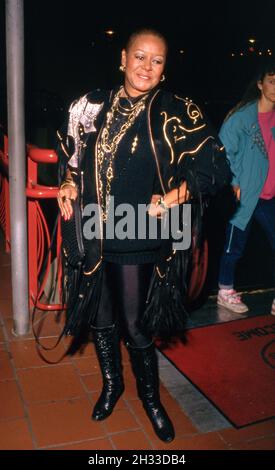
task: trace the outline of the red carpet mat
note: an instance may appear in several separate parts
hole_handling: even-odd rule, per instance
[[[188,342],[186,346],[180,343],[169,349],[162,349],[162,353],[220,410],[231,423],[237,427],[241,427],[267,419],[275,417],[275,318],[269,315],[260,316],[199,328],[188,330]]]

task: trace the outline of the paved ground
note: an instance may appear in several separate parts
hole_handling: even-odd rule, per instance
[[[200,450],[256,449],[275,450],[275,420],[270,420],[238,430],[234,429],[209,401],[198,392],[185,377],[181,374],[160,354],[160,375],[162,380],[161,393],[162,399],[175,425],[176,438],[169,446],[163,443],[156,437],[136,395],[135,383],[128,360],[127,351],[123,347],[123,356],[126,390],[111,417],[99,424],[90,420],[91,411],[101,388],[101,379],[93,346],[89,344],[84,350],[73,357],[65,357],[60,363],[53,365],[45,363],[37,353],[33,336],[15,337],[12,332],[13,323],[11,301],[10,258],[4,251],[2,242],[0,248],[0,270],[1,274],[0,293],[0,396],[1,403],[0,416],[0,449],[107,449],[132,450],[155,449]],[[235,318],[228,311],[216,309],[214,297],[210,299],[202,308],[192,313],[189,324],[190,328],[220,321],[229,321]],[[249,315],[268,313],[274,292],[268,291],[246,295],[251,307]],[[45,345],[53,345],[62,327],[62,321],[57,324],[54,312],[49,312],[43,319],[42,340]],[[49,360],[56,360],[66,349],[69,339],[63,339],[56,351],[47,353]]]

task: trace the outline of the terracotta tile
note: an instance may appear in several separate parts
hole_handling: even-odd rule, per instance
[[[82,376],[82,379],[86,388],[88,392],[93,392],[98,391],[98,392],[102,390],[102,379],[101,374],[90,374],[92,375],[88,375]]]
[[[0,313],[3,318],[4,318],[12,317],[13,314],[12,309],[12,303],[11,299],[3,299],[0,294]]]
[[[103,438],[107,438],[102,425],[103,424],[95,422],[90,419],[91,411],[90,405],[86,397],[54,403],[32,404],[29,407],[29,415],[31,420],[33,431],[39,447],[43,447],[51,445],[64,445],[68,443],[90,439]]]
[[[186,440],[187,439],[181,438],[177,438],[177,435],[174,440],[170,443],[165,443],[160,440],[156,438],[153,441],[153,445],[154,449],[159,450],[164,450],[168,451],[175,450],[181,451],[180,450],[186,451],[185,450],[189,449],[189,447],[185,448]],[[201,449],[197,449],[195,450],[199,450]]]
[[[57,313],[53,311],[48,311],[50,312],[45,311],[37,310],[35,314],[34,323],[35,330],[39,337],[43,338],[43,337],[51,335],[55,336],[59,336],[63,328],[63,322],[59,318]]]
[[[1,267],[1,282],[2,280],[4,281],[11,280],[11,269],[10,265],[9,267],[5,266],[7,267]],[[3,255],[7,254],[9,257],[10,255],[6,253],[5,252],[5,251],[1,250],[1,254]]]
[[[33,335],[31,331],[31,325],[29,331],[26,335],[19,336],[16,336],[14,333],[14,322],[13,317],[4,317],[4,325],[7,336],[9,341],[20,341],[33,338]]]
[[[182,413],[178,413],[175,411],[171,411],[167,406],[166,410],[174,426],[176,435],[177,437],[190,436],[198,433],[197,432],[190,420]],[[138,422],[140,422],[144,430],[149,437],[149,438],[153,440],[157,439],[155,432],[149,419],[144,409],[140,400],[132,400],[127,403],[131,407],[134,414],[137,418]]]
[[[171,409],[167,408],[166,409],[174,426],[176,435],[178,437],[186,436],[186,437],[197,433],[197,431],[194,427],[191,422],[183,413],[179,414],[169,410]],[[136,416],[138,422],[140,423],[149,439],[153,441],[157,439],[155,432],[151,423],[144,409],[140,400],[132,400],[127,403],[132,409],[134,416]]]
[[[8,286],[3,286],[1,291],[0,292],[0,296],[2,300],[9,300],[7,301],[12,302],[12,290],[11,286],[7,285]]]
[[[96,356],[94,345],[90,342],[87,343],[82,345],[80,349],[73,355],[72,356],[73,359],[77,359],[85,357],[92,357]],[[67,349],[68,349],[72,341],[72,337],[70,336],[66,336],[68,337],[63,337],[62,340],[66,348]]]
[[[14,372],[11,363],[11,357],[9,352],[5,351],[1,351],[0,354],[0,380],[13,379],[14,379]]]
[[[123,373],[125,378],[134,383],[136,383],[136,380],[134,375],[132,369],[131,365],[126,363],[127,364],[123,364]]]
[[[125,386],[125,390],[124,394],[125,394],[124,398],[128,400],[136,400],[137,398],[137,392],[136,381],[130,367],[126,365],[124,368],[124,374]]]
[[[231,428],[219,431],[219,433],[224,440],[231,445],[234,445],[240,442],[244,442],[253,439],[263,437],[270,435],[275,434],[275,419],[269,420],[265,422],[250,426],[240,429],[235,429]]]
[[[12,288],[10,274],[10,266],[2,266],[0,267],[1,271],[1,275],[0,294],[0,298],[3,299],[8,299],[9,297],[7,294],[11,295],[9,294],[12,292]]]
[[[123,364],[130,364],[129,354],[127,349],[122,343],[121,348],[122,358]]]
[[[49,448],[52,450],[113,450],[113,447],[111,443],[108,439],[94,439],[96,440],[81,441],[83,442],[72,444],[65,446]]]
[[[17,385],[15,381],[2,381],[0,384],[0,400],[1,404],[0,411],[0,419],[13,418],[20,417],[24,417],[25,413],[23,407],[22,402]]]
[[[155,437],[154,430],[153,432],[152,426],[143,408],[141,401],[138,399],[134,400],[131,400],[127,401],[127,403],[136,419],[140,427],[142,427],[150,439]]]
[[[94,356],[89,357],[84,356],[86,357],[77,358],[73,358],[73,362],[77,369],[80,375],[99,374],[100,370],[97,358]]]
[[[5,251],[5,236],[3,231],[2,230],[1,228],[0,230],[0,250],[1,252]]]
[[[194,426],[190,419],[182,412],[177,412],[173,410],[170,411],[169,408],[167,408],[170,418],[174,425],[176,434],[178,438],[193,435],[197,435],[198,431]]]
[[[136,385],[133,383],[126,381],[125,382],[125,387],[124,398],[127,400],[136,400],[137,398],[137,392]]]
[[[32,439],[28,425],[26,419],[15,419],[11,420],[0,421],[0,450],[30,450],[34,449]]]
[[[183,450],[228,450],[228,446],[223,442],[218,433],[214,432],[214,433],[199,434],[193,437],[189,438],[175,438],[171,443],[167,444],[162,443],[159,439],[155,441],[156,448],[161,450],[163,449],[170,450],[168,449]]]
[[[15,341],[10,342],[10,351],[14,361],[16,369],[27,368],[37,366],[47,366],[48,364],[42,359],[37,350],[36,343],[32,338],[27,340]],[[47,360],[52,361],[58,360],[64,353],[64,347],[61,342],[53,351],[47,351],[41,350],[41,353]],[[43,338],[41,341],[42,344],[47,347],[52,347],[56,341],[56,338]],[[71,362],[71,360],[67,355],[62,359],[61,364]]]
[[[37,335],[38,333],[39,338],[43,338],[46,336],[58,337],[61,332],[61,324],[57,323],[53,312],[43,312],[43,316],[41,316],[41,313],[38,315],[35,323],[35,329]],[[29,331],[26,335],[22,336],[17,336],[13,334],[14,328],[14,322],[13,317],[4,317],[4,325],[6,329],[7,334],[10,341],[16,341],[24,339],[34,338],[33,334],[32,329],[31,319],[30,318]]]
[[[131,412],[126,409],[116,409],[109,418],[105,420],[105,424],[107,432],[110,433],[115,433],[127,430],[132,430],[140,428],[140,426],[137,422],[133,415],[132,416]]]
[[[10,265],[8,266],[1,266],[1,278],[0,293],[2,290],[3,286],[5,286],[11,283],[11,267]]]
[[[24,398],[26,402],[37,401],[63,400],[84,395],[85,391],[81,384],[78,376],[70,364],[65,364],[56,366],[35,368],[23,370],[18,370],[18,376],[22,389]]]
[[[236,450],[275,450],[275,436],[271,436],[273,437],[266,437],[248,442],[240,443],[239,443],[233,447],[235,451]]]
[[[170,412],[176,412],[180,414],[184,414],[184,412],[177,401],[171,396],[167,390],[162,387],[161,386],[161,391],[160,396],[161,394],[161,400],[163,404],[169,411]]]
[[[11,262],[11,258],[10,253],[6,253],[6,252],[1,250],[0,253],[0,269],[5,266],[10,266]]]
[[[3,302],[4,300],[7,301],[12,302],[12,290],[11,285],[6,284],[4,285],[3,285],[0,291],[0,298]]]
[[[1,266],[1,274],[0,293],[0,299],[2,300],[11,299],[12,295],[11,278],[11,266]]]
[[[147,438],[142,431],[128,431],[128,432],[115,435],[112,435],[112,441],[115,446],[116,450],[145,450],[153,448],[150,442]]]
[[[0,293],[0,297],[2,300],[5,299],[11,299],[12,297],[12,291],[11,280],[7,278],[3,277],[2,279],[2,273],[6,271],[7,269],[10,270],[10,267],[5,266],[0,268],[1,270],[1,276]]]
[[[4,329],[1,325],[0,327],[0,343],[3,342],[7,341],[6,340],[4,333]]]

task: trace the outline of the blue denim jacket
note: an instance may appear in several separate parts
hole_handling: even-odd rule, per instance
[[[232,185],[239,185],[241,189],[241,200],[235,213],[230,222],[241,230],[245,229],[254,211],[267,176],[269,164],[267,152],[259,124],[258,117],[258,110],[257,101],[247,104],[230,116],[223,124],[220,131],[219,136],[225,147],[227,155],[233,174]],[[275,141],[275,127],[272,132]]]

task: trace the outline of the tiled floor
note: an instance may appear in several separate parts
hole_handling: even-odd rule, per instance
[[[71,357],[66,356],[57,364],[46,364],[37,353],[33,336],[15,337],[12,333],[12,317],[10,271],[10,256],[4,253],[2,241],[0,247],[0,271],[1,275],[0,294],[0,449],[52,449],[123,450],[175,449],[179,450],[216,449],[275,449],[275,420],[271,420],[239,430],[233,428],[203,396],[203,400],[191,384],[161,357],[160,362],[160,372],[163,383],[161,387],[162,399],[174,423],[176,431],[176,439],[167,446],[156,437],[136,395],[135,384],[128,360],[127,351],[123,347],[124,370],[126,382],[126,390],[112,415],[106,420],[100,423],[95,423],[90,419],[91,411],[101,388],[101,379],[93,345],[89,344],[82,353]],[[46,313],[41,337],[43,342],[47,347],[53,345],[62,327],[62,323],[56,323],[54,312]],[[56,349],[45,353],[46,357],[51,361],[56,361],[65,352],[69,340],[64,338]],[[180,394],[189,397],[186,401],[180,399]]]

